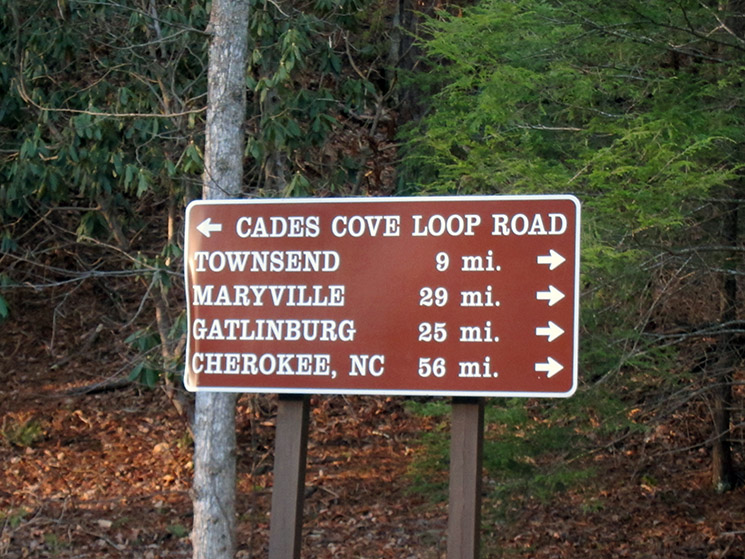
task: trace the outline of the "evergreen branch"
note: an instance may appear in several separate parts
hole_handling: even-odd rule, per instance
[[[745,40],[740,37],[734,32],[730,28],[710,7],[705,5],[703,2],[699,2],[699,5],[704,9],[710,13],[710,15],[716,19],[719,25],[719,27],[713,31],[715,31],[718,29],[722,29],[730,35],[738,42],[745,47]],[[727,43],[720,43],[726,46],[734,46]],[[745,50],[745,49],[740,48],[740,50]]]
[[[95,111],[80,109],[49,107],[42,106],[31,99],[26,92],[20,79],[18,89],[21,97],[26,103],[43,112],[65,113],[107,118],[174,118],[203,113],[207,110],[206,106],[194,109],[173,113],[129,113],[107,112]]]
[[[745,203],[745,198],[720,198],[711,197],[707,198],[696,198],[695,200],[702,202],[709,203],[728,203],[741,204]]]
[[[734,48],[738,50],[745,51],[745,41],[736,37],[736,36],[715,13],[711,12],[719,24],[717,28],[713,29],[708,33],[703,33],[695,29],[688,16],[687,12],[679,1],[678,4],[689,27],[683,27],[669,23],[665,23],[654,20],[653,18],[636,10],[634,12],[651,24],[660,27],[691,34],[698,39],[720,46]],[[719,29],[724,29],[744,45],[741,46],[712,38],[711,35]],[[723,62],[727,62],[727,60],[721,59],[709,58],[708,60]],[[671,47],[676,48],[674,45],[667,44]],[[700,5],[705,8],[704,4],[700,2]],[[682,50],[677,52],[685,54]],[[696,56],[690,53],[689,56]]]
[[[700,325],[696,325],[678,328],[679,331],[647,335],[658,340],[670,340],[663,345],[673,345],[688,339],[719,336],[725,334],[741,334],[745,333],[745,321],[741,320],[733,320],[725,322]]]
[[[125,113],[94,111],[82,109],[78,109],[54,107],[45,107],[33,100],[26,90],[25,83],[22,77],[23,73],[23,62],[21,62],[21,66],[18,73],[17,84],[17,89],[22,100],[39,111],[46,112],[76,114],[108,118],[171,118],[203,113],[207,110],[206,106],[195,109],[188,110],[175,113]]]
[[[745,247],[738,246],[716,245],[703,245],[688,248],[672,249],[667,250],[668,253],[675,256],[681,256],[687,254],[695,254],[701,252],[745,252]]]
[[[162,273],[176,277],[180,277],[182,272],[150,266],[141,262],[142,268],[127,270],[100,270],[96,269],[84,271],[77,271],[45,264],[20,256],[10,253],[6,253],[2,256],[18,261],[68,278],[46,283],[35,284],[30,282],[17,283],[2,286],[2,289],[29,289],[37,290],[51,288],[85,281],[89,279],[113,277],[135,277],[150,274]]]
[[[80,4],[85,4],[91,6],[99,6],[115,8],[132,12],[148,18],[155,22],[164,24],[170,26],[180,28],[184,30],[202,35],[209,36],[209,32],[182,24],[177,22],[164,20],[152,14],[140,9],[119,3],[102,1],[98,2],[94,1],[79,0]]]
[[[136,49],[155,46],[163,46],[163,44],[174,39],[180,35],[191,32],[191,29],[182,29],[167,37],[160,35],[155,39],[142,43],[123,46],[122,47],[111,44],[107,44],[110,48],[118,50],[134,51]],[[161,55],[163,59],[167,58],[163,53]]]
[[[549,131],[576,131],[578,132],[586,130],[584,128],[580,128],[567,126],[564,127],[560,126],[531,125],[515,125],[516,128],[521,129],[527,129]]]
[[[140,276],[146,273],[156,273],[157,270],[104,270],[106,271],[93,270],[85,272],[74,272],[67,270],[60,270],[74,277],[67,279],[35,284],[27,282],[20,284],[13,284],[1,286],[3,290],[18,289],[30,289],[37,291],[83,282],[90,279],[95,279],[115,277],[131,277]],[[165,271],[174,275],[181,275],[177,273]],[[159,270],[162,272],[166,270]]]
[[[622,39],[629,40],[636,43],[659,47],[670,52],[702,60],[724,64],[731,64],[731,61],[723,58],[713,56],[694,50],[686,49],[670,43],[664,43],[651,37],[640,35],[634,35],[630,33],[614,30],[609,26],[602,25],[591,19],[580,14],[576,14],[588,25],[601,33]],[[661,27],[693,34],[694,36],[713,43],[731,47],[741,50],[745,49],[729,43],[718,41],[704,35],[696,34],[695,30],[688,29],[678,26],[656,22],[643,14],[639,14],[642,18],[646,19],[648,23]],[[613,27],[626,27],[622,23]]]

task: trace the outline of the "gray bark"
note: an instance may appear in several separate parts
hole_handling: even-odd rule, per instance
[[[208,30],[211,34],[208,77],[208,104],[205,149],[205,167],[202,198],[209,199],[239,198],[242,189],[244,136],[243,124],[246,108],[245,79],[249,6],[248,0],[213,0],[210,22]],[[235,485],[236,479],[235,394],[199,392],[196,396],[194,430],[194,471],[193,494],[194,520],[192,538],[194,559],[229,559],[235,555]]]
[[[235,552],[235,482],[236,478],[235,441],[235,398],[233,394],[200,392],[196,394],[194,437],[195,441],[193,496],[194,518],[192,537],[194,559],[232,559]]]
[[[238,198],[241,194],[243,170],[243,154],[245,145],[244,126],[246,107],[246,96],[245,79],[246,73],[249,1],[245,0],[213,0],[208,30],[212,35],[209,53],[208,88],[208,104],[205,149],[205,167],[203,189],[203,198],[208,199]]]

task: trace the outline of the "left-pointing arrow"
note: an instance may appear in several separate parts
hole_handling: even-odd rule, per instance
[[[549,342],[553,341],[559,337],[564,333],[564,330],[552,321],[549,321],[547,327],[537,327],[535,331],[536,336],[546,336]]]
[[[222,232],[222,224],[218,223],[212,223],[211,218],[207,218],[196,227],[198,231],[202,233],[206,237],[210,237],[212,232]]]
[[[563,366],[554,359],[549,356],[546,363],[535,363],[535,372],[547,372],[547,378],[550,378],[554,376],[564,368]]]

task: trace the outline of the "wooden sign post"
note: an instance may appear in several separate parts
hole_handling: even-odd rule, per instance
[[[484,419],[484,403],[482,398],[454,398],[452,406],[450,457],[450,470],[447,559],[479,559],[481,506],[482,468]]]
[[[569,195],[509,196],[195,201],[187,207],[186,219],[185,268],[188,326],[184,384],[189,390],[280,393],[269,559],[296,559],[299,555],[310,394],[428,395],[453,397],[448,559],[474,559],[478,556],[484,397],[569,397],[577,387],[580,204]]]
[[[280,395],[278,407],[277,423],[275,440],[274,487],[272,494],[270,525],[269,559],[298,559],[300,555],[308,433],[309,397],[304,395]]]

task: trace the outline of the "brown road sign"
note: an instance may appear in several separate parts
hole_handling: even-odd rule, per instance
[[[571,396],[577,384],[580,203],[570,195],[550,196],[512,196],[196,201],[187,207],[185,268],[188,318],[188,336],[185,381],[187,389],[254,392],[480,396]]]

